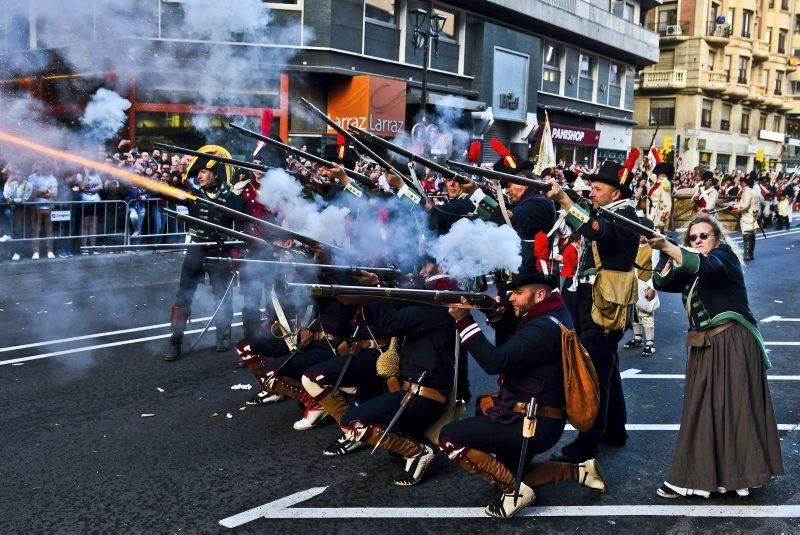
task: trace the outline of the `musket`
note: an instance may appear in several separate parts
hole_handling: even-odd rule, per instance
[[[599,213],[607,215],[611,218],[613,222],[631,230],[643,236],[647,239],[651,239],[657,237],[661,237],[670,240],[670,238],[647,227],[636,221],[634,221],[604,207],[598,205],[597,209]]]
[[[382,280],[395,280],[399,278],[403,275],[399,269],[390,267],[382,267],[348,266],[342,265],[320,264],[296,262],[287,262],[267,260],[249,259],[236,259],[228,257],[206,257],[206,261],[216,262],[239,263],[248,263],[286,269],[303,270],[317,270],[323,272],[336,273],[340,273],[353,276],[360,275],[362,271],[374,273]]]
[[[149,251],[178,251],[197,248],[211,249],[223,247],[237,247],[245,244],[241,241],[226,241],[221,243],[215,242],[199,242],[177,243],[153,244],[115,245],[89,246],[81,246],[79,250],[94,251]]]
[[[332,168],[334,163],[315,155],[311,154],[272,138],[260,134],[233,123],[228,123],[229,128],[246,136],[253,138],[280,148],[296,156],[301,157],[325,167]],[[375,189],[375,184],[365,175],[356,171],[340,166],[346,175],[371,189]]]
[[[331,390],[333,392],[337,392],[348,369],[355,355],[352,351],[346,356],[346,359]],[[348,346],[357,339],[361,326],[362,325],[356,325],[352,333],[346,341]],[[332,348],[336,354],[336,356],[340,356],[337,346],[331,345]]]
[[[470,182],[469,178],[463,176],[455,172],[451,169],[434,161],[414,153],[396,144],[353,125],[349,125],[348,128],[353,131],[357,132],[357,136],[363,137],[369,142],[379,146],[385,149],[398,154],[409,160],[440,173],[445,179],[452,179],[462,183]]]
[[[191,225],[197,227],[223,235],[243,242],[250,246],[254,246],[260,248],[267,248],[278,247],[271,243],[257,237],[220,225],[213,223],[168,209],[163,209],[164,212],[175,217],[179,220],[182,220]]]
[[[258,218],[248,214],[199,196],[195,196],[195,201],[204,204],[213,209],[236,220],[249,223],[255,225],[265,232],[270,234],[279,238],[295,240],[310,247],[316,247],[323,246],[332,250],[342,249],[337,246],[316,240],[304,235]]]
[[[181,147],[165,144],[158,142],[153,142],[153,146],[167,151],[208,159],[238,167],[262,172],[263,173],[275,169],[279,169],[296,178],[303,181],[304,177],[299,173],[279,167],[272,167],[236,159],[224,157],[209,153],[205,153]]]
[[[400,406],[390,422],[379,439],[376,443],[371,453],[372,455],[376,451],[382,442],[394,426],[407,407],[419,393],[422,387],[422,382],[425,378],[428,372],[426,369],[421,374],[416,382],[416,386],[412,385],[401,400]],[[450,394],[455,396],[455,391]]]
[[[732,209],[732,205],[725,205],[721,207],[711,210],[710,209],[707,213],[708,215],[712,215],[718,213],[718,212],[727,211]]]
[[[346,129],[339,125],[332,119],[313,104],[304,98],[300,98],[300,104],[317,115],[329,126],[356,146],[358,151],[366,154],[383,168],[390,171],[398,176],[411,188],[422,197],[426,199],[424,191],[418,191],[415,185],[386,160],[382,158],[358,139]]]
[[[526,186],[531,186],[540,189],[549,190],[551,186],[547,181],[532,179],[480,167],[451,160],[446,160],[446,165],[463,170],[470,174],[497,181],[503,181]]]
[[[535,435],[537,424],[537,417],[536,413],[538,408],[537,399],[533,396],[528,405],[527,412],[523,420],[523,425],[522,432],[523,438],[519,460],[515,479],[514,502],[515,507],[518,500],[520,488],[525,469],[527,466],[526,457],[529,440]]]
[[[289,283],[287,287],[306,292],[313,297],[337,298],[341,303],[354,305],[386,302],[427,304],[451,307],[463,307],[462,298],[466,299],[469,307],[481,310],[489,310],[495,308],[497,302],[489,295],[478,293],[455,291],[421,290],[417,289],[394,288],[337,285]]]

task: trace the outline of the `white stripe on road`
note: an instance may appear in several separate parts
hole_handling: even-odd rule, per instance
[[[800,341],[765,341],[764,344],[766,346],[800,346]]]
[[[776,237],[780,237],[792,235],[800,233],[800,228],[795,230],[785,231],[774,231],[767,233],[767,238]],[[756,233],[756,239],[761,240],[765,239],[763,235],[760,231]],[[737,236],[733,238],[733,241],[742,241],[742,236]]]
[[[678,431],[680,428],[680,424],[626,424],[626,431]],[[800,424],[776,424],[779,431],[792,431],[800,429]],[[564,429],[572,431],[576,429],[567,423]]]
[[[105,332],[59,339],[0,348],[0,353],[35,347],[65,343],[69,342],[96,338],[143,331],[169,327],[171,323],[158,324]],[[189,323],[208,321],[212,318],[210,317],[195,318],[190,320]],[[241,312],[236,312],[233,316],[241,315]]]
[[[132,344],[171,337],[171,333],[164,334],[141,338],[120,341],[96,345],[76,348],[48,353],[0,361],[0,366],[25,362],[69,354],[80,353],[93,350]],[[202,332],[202,328],[185,331],[185,334],[190,334]],[[242,321],[231,325],[233,327],[242,325]],[[213,326],[208,329],[210,331],[217,329]]]
[[[235,528],[258,519],[371,519],[394,518],[483,518],[490,522],[497,522],[485,514],[483,507],[324,507],[318,508],[308,507],[290,508],[291,506],[321,494],[327,487],[319,487],[302,491],[224,519],[218,522],[224,527]],[[519,513],[517,517],[612,517],[637,516],[739,518],[800,518],[800,505],[763,505],[759,506],[737,505],[730,506],[712,505],[643,505],[573,506],[542,506],[530,507]]]
[[[654,374],[640,373],[642,370],[634,369],[629,369],[620,373],[621,378],[626,379],[685,379],[685,374]],[[766,377],[770,380],[777,380],[796,381],[800,380],[800,375],[769,375]]]
[[[782,322],[800,322],[800,318],[785,318],[781,316],[777,315],[773,315],[768,317],[761,320],[761,323]]]

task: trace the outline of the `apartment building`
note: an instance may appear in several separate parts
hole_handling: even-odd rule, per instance
[[[780,168],[785,137],[787,112],[793,109],[794,98],[788,93],[788,80],[797,70],[797,63],[792,53],[795,23],[795,0],[667,0],[648,14],[648,25],[660,34],[658,63],[641,71],[636,90],[634,118],[638,124],[634,129],[634,144],[647,149],[657,128],[655,143],[662,147],[667,136],[674,150],[671,155],[678,169],[688,169],[698,165],[723,171]]]

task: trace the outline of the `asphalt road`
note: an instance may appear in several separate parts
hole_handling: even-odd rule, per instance
[[[621,532],[756,531],[774,533],[800,531],[800,485],[796,477],[800,462],[800,305],[797,301],[800,231],[796,229],[757,242],[756,259],[746,268],[751,304],[774,361],[770,380],[787,474],[745,499],[732,496],[662,500],[654,493],[668,471],[679,421],[685,363],[683,342],[686,320],[678,296],[661,294],[662,307],[656,312],[656,355],[645,359],[635,351],[620,350],[631,436],[625,449],[601,451],[600,461],[610,489],[601,496],[569,483],[537,490],[537,505],[526,510],[527,516],[502,522],[482,516],[482,508],[496,497],[489,485],[439,459],[421,485],[403,490],[390,484],[402,465],[381,452],[373,456],[364,450],[343,458],[326,458],[320,453],[338,434],[332,423],[304,433],[292,430],[291,423],[302,415],[295,402],[243,409],[257,384],[247,371],[235,368],[235,355],[213,352],[213,335],[207,335],[195,352],[172,364],[160,359],[166,347],[168,312],[175,290],[180,254],[95,256],[4,264],[0,297],[0,332],[5,333],[0,351],[0,442],[4,456],[0,465],[0,522],[3,532],[225,532],[234,524],[239,532],[281,532],[364,533],[540,531],[555,532]],[[190,329],[201,329],[214,307],[207,287],[199,288]],[[472,362],[471,375],[473,394],[492,391],[495,383]],[[563,441],[570,441],[575,431],[567,431]],[[252,391],[231,388],[250,384]]]

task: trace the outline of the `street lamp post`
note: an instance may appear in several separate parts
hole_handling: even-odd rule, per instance
[[[422,67],[421,92],[421,105],[423,118],[423,122],[426,118],[427,96],[427,75],[429,67],[430,55],[430,44],[432,39],[434,47],[434,55],[438,54],[438,41],[443,29],[446,18],[436,13],[429,15],[427,11],[421,8],[416,8],[410,12],[413,29],[412,44],[415,52],[422,47],[424,55]]]

